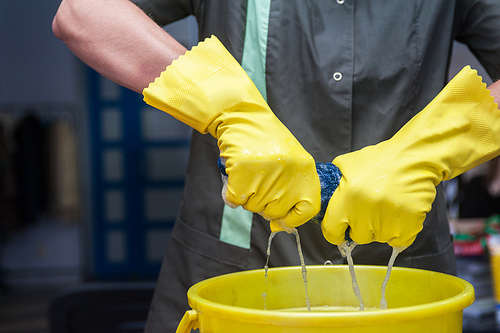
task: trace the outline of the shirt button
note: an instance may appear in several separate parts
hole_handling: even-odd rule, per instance
[[[339,72],[335,72],[333,75],[333,79],[336,81],[340,81],[342,78],[342,73]]]
[[[345,0],[336,0],[336,2],[340,5],[344,4]]]

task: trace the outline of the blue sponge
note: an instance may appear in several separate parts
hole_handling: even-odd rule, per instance
[[[338,167],[331,163],[316,163],[317,172],[320,180],[321,190],[321,208],[319,213],[308,222],[315,222],[313,223],[321,224],[325,214],[330,199],[334,192],[338,186],[342,175]]]

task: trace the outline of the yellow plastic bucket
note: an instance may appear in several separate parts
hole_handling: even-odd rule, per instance
[[[351,278],[347,266],[307,266],[308,288],[311,307],[322,311],[297,311],[297,309],[306,309],[305,289],[300,267],[270,268],[266,282],[263,269],[224,275],[205,280],[192,286],[188,292],[188,301],[193,310],[187,311],[177,329],[178,333],[187,332],[198,327],[201,333],[222,332],[264,333],[269,332],[335,332],[356,333],[379,332],[383,333],[398,332],[462,332],[463,309],[472,304],[474,300],[474,291],[471,284],[454,276],[429,271],[395,267],[392,271],[386,292],[388,308],[384,310],[344,311],[327,311],[335,308],[359,307],[359,303],[352,290]],[[366,309],[378,307],[381,297],[381,286],[386,273],[386,267],[378,266],[355,266],[356,275]]]

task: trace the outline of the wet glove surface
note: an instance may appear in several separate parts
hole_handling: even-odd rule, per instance
[[[246,73],[214,35],[199,44],[175,61],[143,91],[144,99],[147,103],[168,113],[202,133],[209,133],[217,139],[221,157],[224,159],[228,178],[223,198],[230,207],[240,206],[252,212],[258,213],[270,220],[272,225],[292,228],[302,224],[317,214],[320,208],[320,186],[314,159],[304,149],[292,134],[273,113],[260,93]]]
[[[323,234],[328,241],[337,245],[343,242],[346,229],[350,226],[350,236],[356,242],[362,244],[374,241],[385,242],[394,247],[406,247],[411,245],[422,228],[425,217],[430,210],[436,194],[436,187],[441,181],[450,179],[498,155],[500,147],[500,112],[481,79],[474,70],[467,66],[448,84],[428,106],[413,118],[389,140],[335,158],[333,163],[338,166],[343,175],[338,188],[332,196],[322,223]]]
[[[308,221],[313,223],[320,224],[323,220],[330,199],[334,192],[338,186],[342,175],[338,167],[331,163],[316,163],[316,169],[320,180],[321,192],[321,208],[318,214]],[[221,172],[223,178],[223,182],[227,182],[227,174],[225,170],[225,164],[220,157],[218,160],[218,165]]]

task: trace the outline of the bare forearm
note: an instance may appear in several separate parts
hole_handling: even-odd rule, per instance
[[[80,59],[100,73],[113,81],[137,92],[141,92],[151,82],[174,60],[184,53],[186,49],[156,24],[131,2],[127,0],[63,0],[53,21],[53,30],[55,35],[63,41]]]
[[[488,87],[489,91],[490,89],[491,94],[494,98],[495,103],[499,104],[500,106],[500,80],[496,82],[489,86]]]

